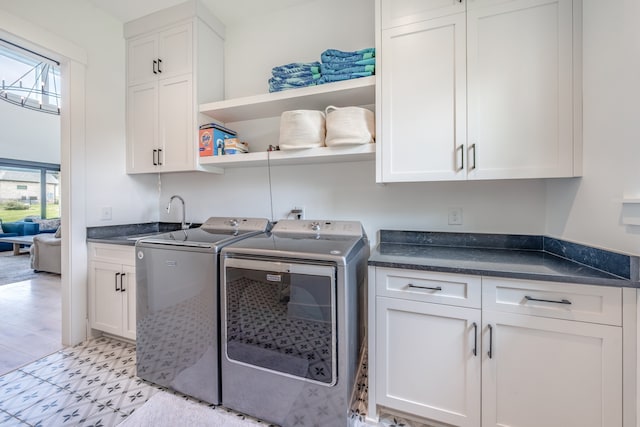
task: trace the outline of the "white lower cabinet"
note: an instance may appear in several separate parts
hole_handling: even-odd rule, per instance
[[[619,427],[623,425],[623,387],[622,292],[621,288],[493,278],[374,267],[370,267],[370,285],[375,285],[376,295],[368,300],[376,306],[370,313],[370,389],[369,412],[375,417],[379,406],[421,418],[430,423],[460,426],[509,427]],[[467,289],[462,293],[452,293],[451,289]]]
[[[622,327],[489,311],[482,311],[483,322],[484,346],[482,372],[482,426],[544,427],[609,427],[622,426]]]
[[[377,297],[377,316],[378,344],[376,353],[377,399],[379,404],[408,413],[458,426],[478,426],[480,418],[480,360],[479,337],[481,322],[479,309],[449,306],[382,297]]]
[[[136,283],[134,249],[132,246],[101,244],[89,244],[89,322],[91,328],[114,335],[134,340],[136,336]]]

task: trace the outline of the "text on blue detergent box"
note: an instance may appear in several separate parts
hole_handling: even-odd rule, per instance
[[[236,132],[214,123],[201,125],[199,129],[199,153],[200,157],[223,155],[224,154],[225,140],[230,138],[234,138],[237,134]]]

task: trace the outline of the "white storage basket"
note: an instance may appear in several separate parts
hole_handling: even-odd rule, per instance
[[[325,108],[326,122],[326,133],[325,144],[329,146],[373,143],[375,139],[375,124],[374,113],[367,109],[353,106],[340,108],[333,106],[329,106]]]
[[[279,146],[281,150],[286,150],[319,147],[324,145],[325,141],[325,115],[322,111],[312,110],[293,110],[283,112],[281,116],[280,125],[280,129]]]

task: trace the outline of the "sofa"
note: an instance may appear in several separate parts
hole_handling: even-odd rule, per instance
[[[28,217],[23,220],[24,224],[25,223],[35,224],[35,233],[27,233],[29,234],[52,233],[56,233],[61,223],[60,218],[50,219],[42,219],[36,218]],[[30,229],[33,230],[33,228]]]
[[[2,222],[0,219],[0,237],[12,237],[38,234],[39,230],[39,223],[24,221],[6,222]],[[8,251],[13,250],[13,245],[10,243],[0,243],[0,251]]]
[[[30,258],[31,268],[36,271],[40,271],[61,274],[61,230],[59,227],[55,233],[41,233],[34,236],[30,251]]]

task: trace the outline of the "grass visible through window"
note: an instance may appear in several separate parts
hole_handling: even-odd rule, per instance
[[[5,208],[4,204],[0,204],[0,218],[4,223],[22,220],[26,217],[40,217],[41,212],[41,208],[40,204],[34,204],[28,207],[28,209],[16,210],[10,210]],[[46,218],[56,218],[60,217],[60,206],[53,204],[47,204]]]

